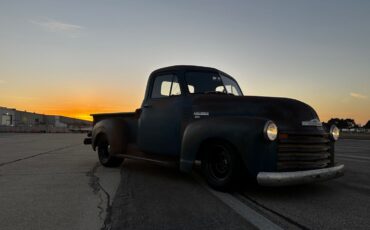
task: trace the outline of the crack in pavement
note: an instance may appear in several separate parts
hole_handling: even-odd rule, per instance
[[[93,189],[93,193],[98,196],[99,200],[99,202],[97,208],[99,209],[99,213],[98,215],[100,219],[104,221],[104,223],[102,227],[101,226],[101,230],[110,230],[112,227],[111,221],[112,209],[110,194],[101,186],[100,182],[100,178],[95,174],[100,165],[98,161],[91,170],[86,173],[86,175],[90,178],[89,182],[89,186]],[[103,207],[103,195],[105,195],[107,201],[105,207]],[[105,218],[102,217],[102,216],[105,210],[106,214]]]
[[[21,158],[7,162],[0,163],[0,167],[11,164],[24,160],[31,159],[29,158],[39,157],[37,156],[48,154],[62,150],[73,147],[80,145],[82,144],[73,144],[75,145],[71,145],[63,147],[58,148],[44,152],[43,152],[29,156]]]

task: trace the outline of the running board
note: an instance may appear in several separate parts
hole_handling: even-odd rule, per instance
[[[134,149],[128,149],[132,151],[127,151],[130,153],[124,154],[119,154],[115,155],[115,157],[124,158],[135,160],[139,160],[163,166],[170,167],[178,168],[179,166],[179,162],[178,158],[159,155],[151,155],[143,153],[144,152],[137,151],[137,149],[133,150]]]

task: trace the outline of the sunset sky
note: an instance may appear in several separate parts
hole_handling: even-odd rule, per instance
[[[288,1],[245,1],[202,0],[134,1],[112,0],[60,1],[46,0],[0,1],[0,106],[48,114],[56,114],[89,119],[89,113],[131,111],[139,107],[144,94],[148,74],[157,68],[179,64],[190,64],[216,67],[235,77],[246,95],[264,95],[296,98],[313,106],[323,122],[332,117],[353,118],[359,123],[363,124],[370,119],[370,1],[313,0],[305,1],[292,0]]]

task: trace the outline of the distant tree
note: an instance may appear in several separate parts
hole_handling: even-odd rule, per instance
[[[363,128],[370,129],[370,119],[363,127]]]
[[[354,119],[345,119],[345,121],[349,127],[350,128],[359,128],[359,127],[358,123],[357,125]]]
[[[335,125],[339,128],[341,129],[345,129],[358,128],[359,126],[355,123],[354,119],[346,118],[348,119],[331,118],[327,123],[327,124],[329,127],[334,124]]]

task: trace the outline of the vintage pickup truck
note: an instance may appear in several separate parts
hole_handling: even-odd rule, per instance
[[[339,129],[333,126],[328,129],[323,127],[316,113],[309,105],[293,99],[270,97],[244,96],[236,81],[229,75],[214,68],[195,66],[172,66],[159,69],[151,73],[141,108],[131,113],[93,114],[94,122],[93,130],[84,141],[85,144],[91,144],[93,149],[97,151],[101,164],[108,167],[119,166],[125,158],[150,161],[157,163],[175,165],[183,172],[191,172],[196,162],[200,163],[202,171],[209,185],[218,190],[228,190],[246,178],[252,178],[261,186],[279,186],[300,184],[331,179],[343,175],[344,166],[336,163],[334,157],[334,143],[339,137]]]

